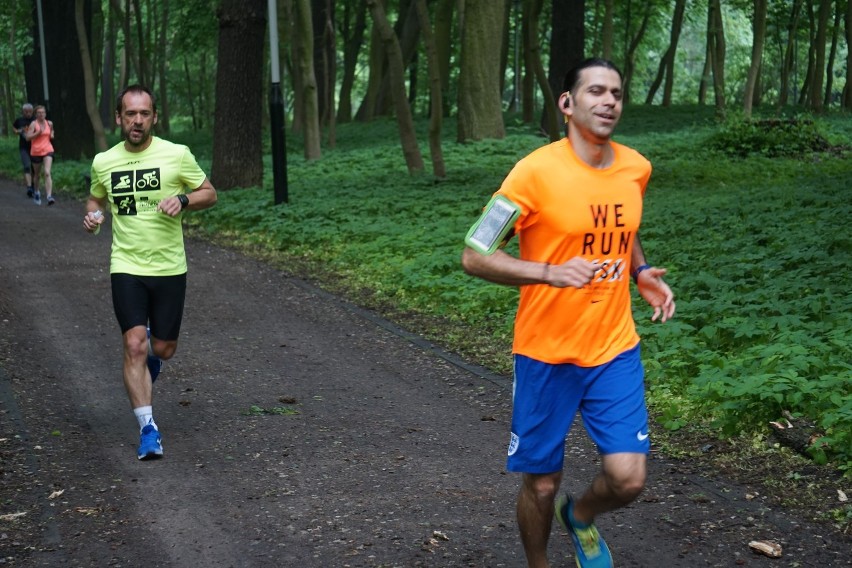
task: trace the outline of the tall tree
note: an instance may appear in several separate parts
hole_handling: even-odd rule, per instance
[[[343,66],[337,115],[337,122],[349,122],[352,118],[352,89],[354,84],[359,52],[363,44],[366,27],[366,0],[359,0],[354,6],[349,2],[344,2],[344,11],[341,26],[341,37],[343,45]]]
[[[838,47],[841,23],[844,11],[841,2],[837,1],[834,24],[831,33],[831,46],[830,51],[826,65],[826,80],[824,100],[823,103],[824,107],[828,107],[831,103],[832,95],[834,73],[833,71]]]
[[[641,23],[636,33],[631,36],[631,17],[633,2],[628,0],[627,7],[627,24],[625,28],[625,46],[624,68],[623,101],[625,105],[631,103],[631,90],[635,68],[635,54],[645,35],[653,8],[652,2],[641,2],[644,6],[644,12]]]
[[[753,34],[751,60],[746,83],[743,102],[743,107],[745,118],[751,117],[756,85],[757,85],[761,68],[763,51],[766,32],[767,10],[767,0],[753,0],[753,16],[752,20]]]
[[[552,92],[561,94],[563,81],[567,71],[585,59],[585,0],[552,0],[551,28],[550,39],[548,76]]]
[[[829,22],[831,14],[831,8],[832,0],[819,0],[819,6],[816,27],[816,33],[814,45],[815,55],[813,74],[810,86],[809,95],[810,105],[813,110],[820,112],[823,110],[823,82],[825,70],[826,46]]]
[[[713,82],[715,101],[715,108],[717,117],[724,118],[726,111],[725,76],[726,43],[722,13],[722,0],[709,0],[709,19],[708,41],[712,42],[710,51],[712,64]]]
[[[213,159],[211,180],[216,187],[224,190],[236,187],[250,187],[263,185],[262,143],[263,59],[266,23],[266,2],[262,0],[222,0],[218,10],[219,34],[217,57],[215,120],[213,143]]]
[[[452,41],[453,37],[453,17],[456,5],[456,0],[437,0],[435,11],[434,33],[441,81],[442,97],[444,103],[444,117],[449,116],[450,108],[450,81],[451,59],[453,47],[456,43]]]
[[[79,50],[67,46],[78,46],[76,26],[68,24],[75,21],[76,0],[53,0],[48,9],[42,9],[48,85],[43,85],[40,52],[41,39],[37,25],[33,28],[34,52],[24,57],[25,70],[29,102],[47,104],[49,118],[55,123],[56,131],[53,144],[59,157],[74,160],[93,156],[95,151],[93,127],[86,111],[85,82]],[[84,24],[88,32],[90,28],[91,4],[87,2],[84,6]],[[33,23],[37,22],[35,1],[33,7]],[[47,101],[45,93],[50,97]]]
[[[601,54],[605,59],[612,60],[613,56],[614,21],[614,0],[604,0],[604,12],[602,26],[602,33],[601,44],[602,42]]]
[[[852,110],[852,81],[852,0],[847,0],[847,5],[845,17],[846,44],[847,48],[846,71],[846,81],[844,89],[843,103],[843,107],[848,110]]]
[[[462,142],[487,138],[503,138],[505,134],[502,112],[502,98],[499,90],[500,80],[500,57],[505,13],[504,0],[465,0],[459,77],[458,140]]]
[[[397,37],[387,19],[380,0],[366,0],[388,57],[389,78],[393,102],[400,134],[400,139],[406,163],[410,174],[418,173],[424,171],[424,163],[417,142],[412,118],[405,91],[405,80],[402,53]]]
[[[544,113],[543,122],[544,130],[551,141],[557,141],[560,136],[556,105],[556,98],[549,84],[545,70],[541,60],[539,34],[539,28],[538,24],[543,6],[543,0],[528,0],[524,5],[524,19],[530,23],[526,26],[525,51],[526,66],[532,70],[540,88],[544,99]]]
[[[674,70],[674,63],[683,22],[685,10],[686,0],[676,0],[672,20],[669,45],[659,65],[657,75],[650,88],[644,104],[651,104],[662,81],[665,75],[665,82],[663,95],[662,106],[667,107],[671,105]]]
[[[98,109],[96,98],[96,82],[94,74],[88,37],[85,25],[85,19],[84,0],[75,0],[75,22],[84,80],[84,93],[87,113],[92,125],[95,138],[95,143],[98,151],[103,151],[107,149],[106,139],[103,124]]]
[[[378,100],[384,74],[385,60],[385,49],[378,30],[374,25],[371,30],[368,59],[368,76],[366,92],[356,113],[356,119],[360,121],[369,121],[373,119]],[[383,9],[385,5],[383,1]]]
[[[294,82],[299,88],[294,96],[301,101],[302,113],[301,117],[302,121],[301,128],[304,134],[304,155],[306,159],[311,160],[319,159],[321,155],[321,137],[317,81],[314,73],[313,50],[313,35],[311,25],[311,9],[310,0],[295,0],[293,7],[294,13],[292,29],[294,74],[297,78]]]
[[[427,58],[430,99],[430,115],[429,138],[430,150],[433,167],[433,173],[438,179],[446,176],[446,169],[442,153],[441,137],[443,114],[443,99],[441,91],[441,78],[440,74],[437,48],[432,31],[426,0],[415,0]]]
[[[779,91],[779,106],[786,106],[790,92],[790,79],[795,63],[795,48],[802,5],[802,0],[793,0],[789,19],[787,25],[787,34],[783,58],[781,64],[781,83]]]
[[[314,42],[313,47],[314,72],[317,84],[317,90],[318,108],[320,116],[320,124],[324,126],[329,124],[333,110],[334,89],[336,76],[336,52],[334,44],[335,37],[334,22],[334,2],[330,0],[311,0],[311,16]]]

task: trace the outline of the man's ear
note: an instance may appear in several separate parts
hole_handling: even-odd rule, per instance
[[[158,120],[158,114],[155,113],[153,119],[153,124],[157,124]]]

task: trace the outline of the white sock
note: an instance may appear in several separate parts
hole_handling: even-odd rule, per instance
[[[147,425],[152,425],[156,430],[157,428],[156,423],[154,422],[152,410],[152,406],[144,406],[142,407],[134,408],[134,413],[137,419],[139,425],[140,431]]]

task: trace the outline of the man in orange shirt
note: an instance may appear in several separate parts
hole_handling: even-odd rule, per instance
[[[630,504],[644,488],[648,439],[648,418],[644,397],[644,373],[639,354],[639,338],[632,318],[628,275],[633,277],[643,298],[654,308],[653,320],[667,321],[675,312],[674,294],[662,279],[666,269],[648,266],[638,235],[644,195],[652,165],[637,152],[610,139],[622,112],[622,75],[609,60],[589,59],[567,73],[558,104],[568,126],[568,137],[532,152],[513,168],[495,195],[505,210],[515,210],[504,230],[487,231],[501,224],[491,203],[470,233],[461,261],[466,272],[492,282],[521,287],[513,350],[515,361],[512,430],[507,468],[524,474],[517,502],[517,517],[528,564],[532,567],[549,567],[546,552],[553,512],[574,541],[577,565],[583,568],[611,568],[611,553],[592,522],[597,515]],[[578,410],[587,431],[601,454],[601,470],[580,497],[560,496],[554,505],[562,478],[565,439]],[[494,247],[499,240],[503,244],[516,233],[519,238],[519,259]]]

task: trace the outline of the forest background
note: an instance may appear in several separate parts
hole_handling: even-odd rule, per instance
[[[0,0],[0,32],[10,40],[0,47],[0,133],[4,133],[0,172],[20,176],[10,125],[24,101],[46,105],[57,128],[55,182],[71,194],[86,195],[82,182],[94,153],[117,141],[113,118],[114,94],[134,81],[149,85],[158,96],[159,134],[189,144],[221,193],[217,208],[188,216],[187,225],[201,234],[261,256],[314,280],[497,372],[510,373],[511,324],[518,292],[465,277],[458,264],[462,236],[512,165],[528,151],[562,135],[553,104],[565,69],[589,55],[611,57],[625,72],[625,115],[617,137],[650,157],[655,167],[643,222],[643,240],[655,263],[667,266],[678,297],[678,318],[664,326],[650,325],[639,300],[634,308],[643,342],[657,441],[670,453],[696,456],[696,439],[723,437],[731,466],[741,469],[751,452],[771,452],[796,461],[794,450],[839,474],[852,479],[852,316],[848,273],[852,243],[843,225],[850,216],[852,101],[848,78],[852,6],[845,0],[506,1],[502,0],[272,0],[158,0]],[[814,513],[848,528],[852,523],[852,508],[839,503]],[[817,480],[795,471],[778,483],[806,491]],[[270,58],[269,18],[274,7],[280,42]],[[280,101],[286,123],[277,133],[272,118]],[[276,190],[283,176],[289,194],[283,204]],[[280,84],[270,64],[280,60]]]

